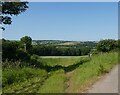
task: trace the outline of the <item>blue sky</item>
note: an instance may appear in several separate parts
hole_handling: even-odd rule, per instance
[[[106,2],[101,3],[93,2],[85,3],[81,2],[77,3],[69,2],[53,3],[55,2],[45,3],[40,2],[38,3],[32,2],[30,3],[29,4],[29,9],[25,12],[21,14],[18,16],[13,16],[12,18],[13,22],[12,25],[7,25],[5,26],[6,30],[3,33],[3,38],[11,40],[17,40],[24,36],[30,36],[32,39],[37,40],[67,40],[86,41],[98,41],[102,39],[117,39],[118,37],[118,5],[116,1],[116,3],[110,2],[112,3],[104,3]]]

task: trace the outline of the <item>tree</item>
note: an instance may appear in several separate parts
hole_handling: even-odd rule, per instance
[[[20,39],[21,47],[25,49],[25,51],[29,51],[31,49],[32,45],[32,41],[31,37],[27,36],[23,37]]]
[[[12,22],[11,16],[15,15],[16,16],[22,13],[23,12],[25,12],[28,7],[27,3],[28,5],[28,2],[6,2],[2,1],[0,5],[0,9],[2,10],[2,15],[0,21],[1,19],[2,24],[11,24]],[[0,27],[0,28],[4,30],[5,28],[4,27]]]
[[[112,50],[117,48],[117,42],[115,40],[109,39],[105,39],[107,40],[102,40],[99,42],[98,42],[97,46],[97,50],[100,51],[104,52],[108,52]]]
[[[24,50],[19,49],[20,42],[18,41],[13,41],[2,39],[2,61],[7,61],[5,60],[12,61],[18,61],[16,60],[26,61],[30,60],[30,55],[26,52],[22,51]]]

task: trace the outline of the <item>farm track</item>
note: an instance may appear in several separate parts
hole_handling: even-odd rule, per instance
[[[66,74],[66,78],[67,78],[65,82],[65,93],[69,93],[69,90],[71,86],[72,86],[70,82],[71,80],[72,75],[74,71],[70,71],[72,72],[67,72]]]

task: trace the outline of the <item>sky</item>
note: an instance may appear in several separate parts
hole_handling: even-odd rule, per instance
[[[118,3],[116,2],[95,2],[55,2],[29,2],[29,8],[23,13],[18,16],[13,16],[12,19],[13,21],[11,25],[5,25],[6,30],[3,33],[3,38],[10,40],[18,40],[24,36],[29,36],[34,40],[61,40],[80,41],[98,41],[104,39],[118,39]]]

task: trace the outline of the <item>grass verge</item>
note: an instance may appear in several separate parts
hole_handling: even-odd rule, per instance
[[[86,64],[81,65],[73,72],[71,76],[70,83],[71,85],[67,91],[70,93],[80,93],[85,91],[87,87],[88,87],[99,78],[99,77],[107,72],[109,72],[112,68],[112,67],[118,63],[118,53],[103,53],[105,54],[100,54],[93,56],[92,56],[90,61],[85,63]]]

